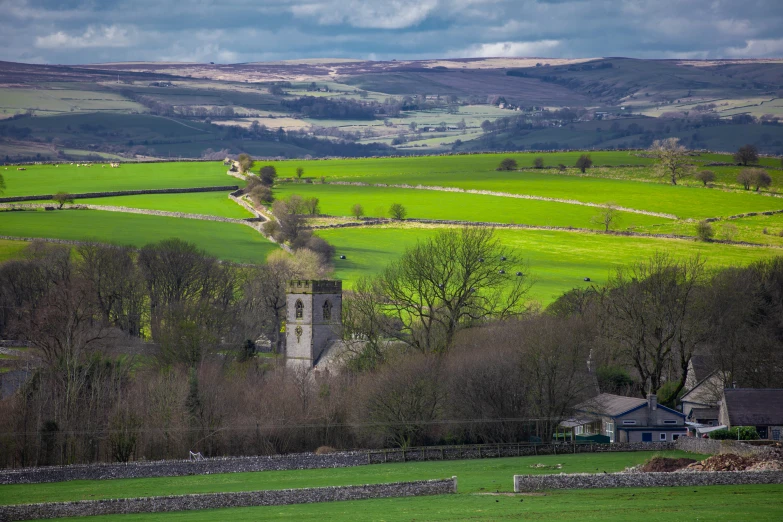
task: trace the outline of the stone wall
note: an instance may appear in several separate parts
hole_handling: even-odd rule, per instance
[[[477,445],[430,447],[404,449],[397,449],[368,451],[366,459],[372,464],[391,462],[424,461],[429,460],[453,460],[508,457],[588,453],[643,451],[662,451],[675,449],[675,442],[657,442],[655,443],[624,443],[602,444],[581,443],[573,444],[554,444],[550,443],[538,444],[521,443],[517,444]]]
[[[678,472],[668,473],[662,472],[640,473],[568,474],[546,475],[514,475],[514,491],[518,493],[557,489],[582,489],[605,488],[645,487],[702,486],[756,484],[783,484],[783,472],[775,471],[740,471],[736,472]]]
[[[676,443],[676,448],[685,451],[704,454],[722,454],[729,453],[744,456],[775,457],[780,457],[780,450],[767,446],[759,446],[732,440],[720,440],[706,439],[695,437],[680,437]]]
[[[233,191],[238,190],[239,187],[235,185],[229,186],[219,186],[188,188],[153,189],[137,190],[113,191],[70,194],[75,199],[83,199],[118,196],[133,195],[156,194],[194,193],[205,192],[214,192]],[[45,200],[51,200],[54,194],[46,194],[44,195],[35,195],[8,197],[0,198],[0,203],[9,203],[26,201]]]
[[[241,492],[104,500],[0,506],[0,520],[15,521],[68,517],[139,513],[155,513],[177,511],[262,506],[272,506],[296,504],[384,498],[436,495],[457,493],[457,478],[450,479],[366,485]]]
[[[363,452],[341,452],[332,454],[320,455],[308,453],[274,456],[212,458],[199,461],[175,460],[136,462],[124,464],[93,464],[28,468],[0,471],[0,484],[23,484],[66,481],[71,480],[94,480],[124,478],[138,478],[197,475],[223,473],[311,469],[348,467],[368,464],[368,455]]]

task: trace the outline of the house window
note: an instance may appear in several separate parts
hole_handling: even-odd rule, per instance
[[[606,435],[610,437],[611,440],[613,440],[614,430],[614,424],[611,422],[606,422],[604,426],[604,428]]]
[[[584,432],[584,426],[576,426],[575,429],[575,435],[582,435]]]
[[[636,425],[636,420],[623,420],[623,425]]]
[[[664,420],[664,424],[667,424],[672,425],[677,424],[677,421],[675,420]]]
[[[331,315],[332,307],[331,303],[328,300],[324,302],[323,307],[323,319],[326,320],[331,320]]]
[[[672,440],[675,441],[682,435],[680,434],[672,434]]]
[[[667,440],[666,433],[660,433],[659,438],[660,441],[665,441]]]
[[[304,306],[301,300],[297,300],[295,304],[295,315],[296,319],[300,319],[303,318],[303,312]]]

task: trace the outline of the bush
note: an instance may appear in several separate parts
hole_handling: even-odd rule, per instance
[[[701,182],[706,186],[710,183],[714,182],[716,179],[715,173],[709,170],[702,170],[704,171],[697,172],[694,177]]]
[[[73,204],[74,198],[72,194],[64,192],[57,192],[51,199],[58,204],[60,209],[67,203]]]
[[[257,205],[271,203],[273,199],[273,194],[269,187],[261,185],[259,185],[252,189],[249,195],[250,199]]]
[[[593,162],[589,154],[582,154],[577,160],[575,166],[580,169],[581,173],[585,173],[586,169],[592,167]]]
[[[502,171],[510,171],[518,169],[518,165],[516,160],[512,158],[506,158],[501,161],[500,166],[496,169]]]
[[[533,164],[534,168],[538,169],[542,169],[544,166],[544,161],[543,157],[536,157],[534,160]]]
[[[712,240],[715,234],[714,230],[712,226],[709,222],[705,221],[700,221],[696,226],[696,234],[699,240],[704,241],[708,241]]]
[[[268,165],[261,168],[259,176],[263,184],[268,186],[272,186],[277,176],[276,168],[273,166]]]
[[[772,183],[772,179],[768,173],[764,170],[760,169],[754,169],[755,171],[753,177],[753,184],[757,192],[761,188],[768,188]]]
[[[561,162],[558,166],[559,171],[563,172],[566,171],[567,167],[563,164]]]
[[[403,220],[407,215],[407,211],[403,205],[398,203],[395,203],[390,206],[389,210],[389,214],[391,218],[399,220]]]
[[[715,440],[756,440],[760,438],[755,426],[739,426],[728,429],[722,429],[713,431],[709,433],[709,438]]]
[[[263,223],[262,227],[262,231],[265,236],[275,239],[277,238],[281,231],[281,227],[277,221],[271,220],[272,221],[267,221]]]
[[[737,182],[743,186],[745,190],[749,190],[752,183],[754,179],[754,169],[742,169],[737,176]]]

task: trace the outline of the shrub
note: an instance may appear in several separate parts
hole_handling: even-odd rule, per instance
[[[390,206],[389,210],[389,214],[391,218],[399,220],[403,220],[407,215],[407,211],[403,205],[398,203],[395,203]]]
[[[561,162],[558,166],[558,169],[562,172],[566,171],[567,167],[563,164]]]
[[[68,203],[72,204],[74,202],[74,198],[72,194],[61,191],[55,194],[51,199],[58,204],[61,210],[64,204]]]
[[[270,165],[268,165],[261,168],[259,176],[263,184],[268,186],[272,186],[277,176],[277,173],[275,167]]]
[[[296,172],[296,174],[297,178],[301,179],[304,173],[304,169],[301,167],[297,167]]]
[[[772,179],[768,173],[764,170],[760,169],[754,169],[753,178],[753,184],[757,192],[761,188],[768,188],[772,183]]]
[[[700,221],[696,226],[696,234],[699,240],[704,241],[711,241],[715,234],[714,230],[712,226],[709,222],[705,221]]]
[[[716,179],[715,173],[709,170],[702,170],[704,171],[697,172],[694,177],[701,182],[706,186],[710,183],[714,182]]]
[[[593,162],[589,154],[582,154],[577,160],[575,166],[580,169],[581,173],[585,173],[586,169],[592,167]]]
[[[738,228],[733,224],[729,223],[725,223],[721,226],[720,233],[720,237],[725,240],[732,241],[734,240],[738,233]]]
[[[760,438],[755,426],[738,426],[730,429],[722,429],[713,431],[709,433],[710,439],[719,440],[756,440]]]
[[[754,170],[756,169],[744,169],[739,172],[737,178],[737,182],[743,186],[745,190],[749,190],[752,183],[753,183],[755,177]]]
[[[257,205],[271,203],[273,199],[273,194],[269,187],[261,185],[259,185],[252,189],[249,195],[250,199]]]
[[[508,171],[517,170],[518,166],[517,161],[512,158],[506,158],[501,161],[500,165],[496,170],[503,171]]]
[[[533,164],[534,168],[538,169],[542,169],[544,166],[544,161],[543,157],[536,157],[534,160]]]
[[[263,223],[262,227],[262,231],[265,236],[273,238],[277,238],[281,231],[281,228],[278,222],[274,220],[270,220],[272,221],[267,221]]]

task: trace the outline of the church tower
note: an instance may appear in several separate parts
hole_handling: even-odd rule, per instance
[[[341,281],[325,280],[290,280],[287,285],[286,344],[286,356],[289,364],[299,364],[313,367],[332,340],[340,339],[341,332],[342,294]]]

